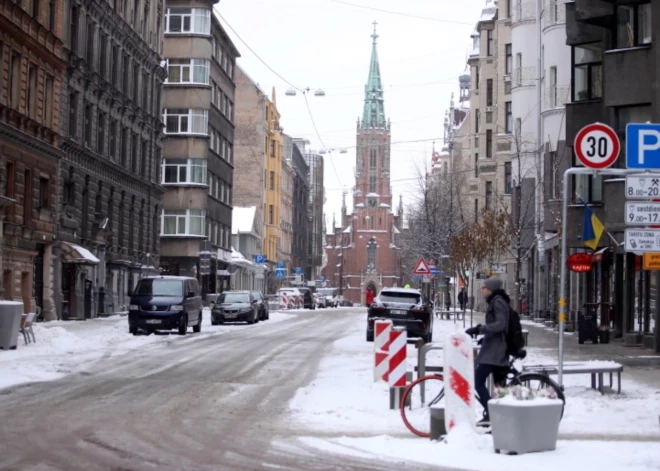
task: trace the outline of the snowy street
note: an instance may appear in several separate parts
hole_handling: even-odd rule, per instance
[[[118,317],[75,323],[52,323],[36,327],[37,343],[0,353],[0,397],[0,421],[5,425],[0,432],[0,469],[37,470],[247,470],[268,469],[301,470],[509,470],[520,467],[528,471],[559,467],[565,471],[584,469],[587,463],[599,469],[656,470],[660,457],[658,420],[660,391],[643,381],[648,371],[625,366],[622,395],[603,395],[588,388],[589,377],[566,377],[567,403],[556,452],[518,456],[494,455],[490,435],[475,441],[456,440],[447,445],[412,436],[404,426],[397,411],[388,410],[386,384],[372,382],[372,344],[364,341],[366,315],[364,307],[271,313],[271,320],[251,326],[241,325],[211,326],[207,315],[201,334],[128,336],[126,318]],[[529,362],[552,362],[554,358],[544,331],[530,327]],[[437,342],[454,329],[453,321],[435,321],[434,335]],[[414,345],[408,344],[409,370],[416,364]],[[429,364],[440,364],[439,354],[429,354]]]

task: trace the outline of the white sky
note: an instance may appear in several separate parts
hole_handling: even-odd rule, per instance
[[[347,148],[347,153],[334,152],[325,156],[326,221],[329,230],[333,213],[340,216],[342,188],[348,190],[347,204],[352,209],[351,190],[354,184],[356,121],[361,116],[371,50],[372,21],[378,21],[378,51],[384,90],[386,115],[392,122],[391,176],[395,203],[402,193],[405,207],[413,199],[416,191],[415,166],[429,166],[433,138],[438,151],[442,146],[444,112],[448,109],[451,91],[458,97],[458,76],[465,71],[466,56],[471,44],[470,35],[487,0],[221,0],[215,9],[225,20],[220,19],[242,56],[238,62],[268,94],[275,86],[282,127],[287,135],[309,139],[314,149],[329,148]],[[308,96],[309,105],[320,136],[316,134],[302,94],[289,98],[284,94],[290,86],[264,65],[245,45],[236,34],[273,70],[298,88],[324,89],[325,97]],[[401,141],[424,141],[396,144]],[[375,9],[399,13],[386,13]]]

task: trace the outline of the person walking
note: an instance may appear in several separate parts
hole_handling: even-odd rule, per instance
[[[506,337],[509,323],[510,298],[502,288],[502,280],[494,276],[485,280],[481,288],[482,293],[488,304],[485,316],[485,324],[480,324],[466,330],[467,334],[473,337],[484,335],[480,342],[481,347],[476,359],[475,380],[475,388],[479,401],[484,409],[483,419],[478,424],[487,427],[490,423],[488,405],[490,398],[489,390],[486,384],[488,378],[492,373],[497,383],[508,374],[509,360]]]
[[[373,302],[374,298],[374,293],[371,288],[372,287],[368,287],[366,293],[366,303],[367,307],[370,307]]]

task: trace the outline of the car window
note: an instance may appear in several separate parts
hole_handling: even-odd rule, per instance
[[[395,303],[416,304],[420,303],[421,299],[421,295],[417,293],[393,292],[384,291],[379,294],[379,298],[381,302],[390,303]]]
[[[251,295],[257,300],[261,300],[262,299],[261,294],[259,291],[251,291]]]
[[[221,293],[218,298],[218,303],[247,303],[251,302],[251,296],[247,293],[233,293]]]
[[[135,295],[162,296],[175,296],[179,297],[184,295],[183,291],[184,283],[180,280],[154,279],[141,279],[135,291]]]

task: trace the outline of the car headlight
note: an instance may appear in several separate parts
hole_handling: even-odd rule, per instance
[[[182,305],[172,305],[170,309],[173,311],[183,311],[183,309],[184,309]]]
[[[129,307],[129,311],[134,310],[139,310],[139,306],[135,304],[130,304]]]

